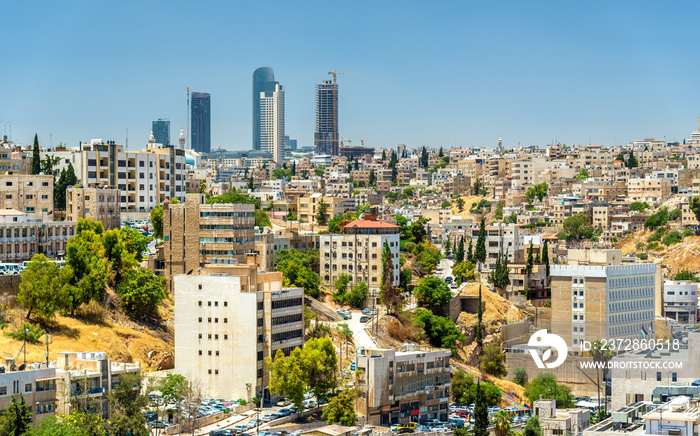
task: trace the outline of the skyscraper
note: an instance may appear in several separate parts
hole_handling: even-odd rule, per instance
[[[210,101],[210,94],[202,92],[195,92],[191,94],[191,139],[192,149],[200,153],[209,153],[211,148],[211,124]]]
[[[163,145],[164,146],[170,146],[170,121],[166,119],[159,119],[152,122],[152,131],[154,136],[155,142]]]
[[[284,98],[284,87],[274,80],[274,69],[267,67],[260,67],[253,73],[253,149],[269,152],[275,162],[281,162],[284,158],[285,129]]]
[[[338,155],[339,153],[337,113],[338,109],[338,93],[337,84],[333,84],[332,80],[325,80],[320,84],[316,84],[316,131],[314,135],[316,154],[327,155]]]

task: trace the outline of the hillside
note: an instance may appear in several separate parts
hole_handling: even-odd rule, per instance
[[[174,368],[174,341],[172,323],[172,301],[166,300],[161,310],[161,322],[137,323],[127,317],[119,310],[109,305],[109,311],[93,303],[76,317],[58,316],[42,327],[54,333],[53,342],[49,346],[49,360],[56,360],[56,353],[61,351],[94,352],[106,352],[107,357],[116,362],[141,362],[142,368],[149,370],[158,370]],[[6,314],[8,325],[0,336],[0,364],[4,364],[6,358],[15,358],[22,346],[22,341],[13,340],[4,333],[13,328],[24,320],[24,311],[12,309]],[[41,337],[40,343],[27,345],[27,362],[35,362],[45,360],[45,337]],[[23,363],[23,353],[16,361]]]
[[[630,254],[646,252],[648,256],[648,261],[660,264],[667,276],[672,275],[682,269],[687,269],[696,274],[700,274],[700,236],[689,236],[684,238],[682,242],[666,247],[660,244],[660,248],[652,250],[647,250],[643,248],[637,249],[635,245],[639,242],[646,242],[648,237],[654,232],[647,230],[639,230],[629,235],[614,246],[621,250],[623,256]]]

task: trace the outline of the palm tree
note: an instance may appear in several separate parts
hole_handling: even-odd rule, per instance
[[[510,416],[506,410],[500,410],[494,414],[494,419],[496,434],[498,436],[507,436],[510,431],[512,422]]]
[[[607,344],[604,346],[600,340],[596,340],[591,343],[591,347],[589,351],[595,362],[606,364],[613,356],[614,358],[614,353],[610,349]],[[596,370],[598,375],[598,398],[599,412],[600,410],[600,388],[601,382],[600,375],[600,368],[596,366]],[[602,375],[604,379],[605,377],[607,368],[604,366]],[[607,389],[604,389],[605,394],[607,399]],[[605,402],[604,403],[604,410],[605,408]]]

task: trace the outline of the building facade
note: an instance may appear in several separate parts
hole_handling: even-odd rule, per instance
[[[264,389],[269,383],[269,375],[264,366],[265,357],[274,356],[280,349],[288,356],[294,348],[303,346],[304,340],[303,334],[304,324],[303,288],[282,288],[282,273],[259,273],[255,264],[247,265],[208,265],[206,269],[190,275],[177,275],[173,278],[175,294],[175,371],[191,379],[200,380],[207,391],[206,396],[213,398],[243,398],[249,401],[253,397],[263,398],[270,396]]]
[[[255,70],[253,76],[253,149],[269,152],[275,162],[281,162],[284,158],[285,128],[284,99],[284,88],[274,78],[274,69],[267,67],[262,67]]]
[[[677,322],[695,324],[697,323],[697,314],[698,300],[697,289],[698,287],[696,283],[666,280],[664,283],[663,316],[669,318],[675,319]]]
[[[640,339],[640,334],[647,339],[653,338],[655,311],[657,269],[655,264],[634,264],[605,266],[591,265],[552,265],[550,269],[552,302],[552,331],[564,339],[570,351],[580,353],[583,341],[591,342],[602,338],[611,339]]]
[[[205,196],[201,194],[188,194],[184,203],[180,204],[165,203],[163,224],[165,272],[167,276],[190,273],[200,266],[207,264],[246,264],[248,253],[254,253],[254,244],[255,210],[252,204],[205,204]]]
[[[170,121],[166,119],[159,119],[152,122],[152,132],[156,143],[160,144],[164,146],[170,146]]]
[[[199,153],[209,153],[211,149],[211,113],[210,94],[203,92],[195,92],[191,94],[191,148]]]
[[[330,155],[335,156],[339,154],[338,131],[338,86],[330,80],[324,80],[321,84],[317,84],[315,89],[316,97],[316,130],[314,135],[315,145],[315,153],[322,155]]]
[[[394,268],[392,285],[396,287],[399,283],[400,264],[399,259],[399,226],[371,219],[356,220],[343,224],[343,234],[325,234],[320,236],[320,274],[325,286],[332,288],[342,272],[351,275],[351,285],[355,286],[364,281],[371,290],[379,290],[381,286],[382,269],[382,252],[385,242],[389,247]]]
[[[65,255],[67,242],[74,236],[76,229],[76,222],[68,221],[42,221],[28,218],[26,214],[13,210],[0,210],[0,262],[17,263],[28,261],[36,254],[40,253],[52,258],[60,258]]]
[[[393,424],[415,422],[423,422],[427,419],[437,419],[447,422],[450,397],[450,389],[451,371],[449,359],[451,352],[447,350],[435,350],[427,351],[419,350],[413,345],[399,351],[388,349],[363,349],[358,351],[357,360],[357,368],[362,371],[358,385],[359,394],[356,400],[356,408],[359,413],[369,417],[369,424],[387,426]]]
[[[53,211],[53,197],[54,185],[53,176],[49,175],[9,174],[0,175],[0,209],[13,209],[30,214],[42,215],[40,213],[49,213]]]
[[[98,188],[83,188],[69,187],[66,191],[66,220],[77,222],[79,219],[90,218],[94,221],[100,221],[106,230],[113,229],[119,229],[121,225],[120,210],[120,192],[118,189]]]
[[[40,364],[30,364],[20,371],[11,365],[3,366],[0,375],[0,416],[12,405],[12,399],[19,401],[20,395],[24,397],[25,403],[32,414],[32,425],[37,426],[45,419],[56,415],[58,400],[56,386],[56,369],[52,367],[47,367],[45,363]]]

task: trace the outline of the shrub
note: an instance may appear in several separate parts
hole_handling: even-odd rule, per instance
[[[406,242],[404,251],[412,252],[416,247],[416,244],[413,242],[408,241],[410,242]]]
[[[637,249],[644,248],[646,244],[644,242],[640,241],[636,243],[636,247]]]
[[[387,330],[390,336],[400,341],[413,340],[415,336],[414,331],[411,325],[402,323],[400,320],[393,318],[389,323]]]
[[[33,344],[39,343],[41,338],[45,332],[40,327],[29,322],[25,320],[21,325],[14,329],[9,331],[5,332],[5,335],[15,340],[19,341],[23,341],[25,338],[25,329],[26,331],[26,341]]]
[[[658,247],[658,242],[655,241],[653,242],[648,243],[646,247],[648,250],[652,250]]]
[[[647,260],[648,258],[648,257],[647,253],[637,253],[636,256],[641,260]]]
[[[693,230],[689,228],[685,228],[682,233],[682,235],[684,238],[689,236],[693,236],[694,235],[694,231]]]
[[[612,243],[617,243],[618,241],[619,240],[615,237],[612,238]]]
[[[682,236],[677,230],[671,230],[667,235],[663,237],[662,242],[664,245],[669,246],[682,242],[683,237]]]

